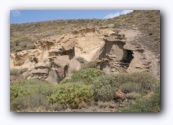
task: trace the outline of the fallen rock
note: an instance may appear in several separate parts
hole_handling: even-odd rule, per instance
[[[60,82],[61,80],[59,77],[59,76],[55,70],[51,70],[48,75],[48,76],[45,80],[51,83],[56,84]]]
[[[122,102],[124,101],[126,97],[124,93],[120,90],[116,90],[118,91],[115,91],[114,99],[121,103]]]

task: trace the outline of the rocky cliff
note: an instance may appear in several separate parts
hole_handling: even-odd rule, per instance
[[[66,77],[71,75],[74,72],[80,70],[81,67],[79,62],[75,59],[78,57],[81,57],[88,61],[98,60],[98,68],[102,70],[106,73],[111,73],[111,72],[115,73],[122,72],[139,72],[143,71],[152,72],[155,76],[159,77],[159,68],[158,70],[159,61],[154,54],[142,46],[143,45],[139,46],[139,44],[134,44],[133,41],[138,39],[141,34],[139,30],[135,29],[127,30],[117,30],[106,27],[95,28],[91,27],[92,28],[84,28],[67,33],[68,34],[54,36],[42,39],[35,42],[36,49],[25,50],[18,52],[10,54],[10,68],[12,69],[16,68],[17,69],[27,68],[29,70],[23,75],[29,79],[39,79],[48,81],[56,84]]]

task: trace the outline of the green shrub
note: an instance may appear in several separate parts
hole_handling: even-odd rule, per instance
[[[41,94],[45,96],[50,96],[55,90],[55,89],[54,85],[48,83],[44,81],[34,80],[28,80],[24,81],[14,82],[10,83],[10,100],[13,100],[18,97],[21,97],[33,94],[35,93],[36,94]]]
[[[12,101],[11,100],[10,107],[11,111],[20,111],[24,109],[28,109],[26,108],[31,109],[31,108],[42,107],[40,106],[44,107],[48,106],[47,98],[45,96],[38,94],[29,94],[31,95],[17,97],[17,98]]]
[[[160,112],[160,90],[158,87],[157,90],[152,96],[148,98],[142,97],[137,99],[133,105],[129,105],[126,107],[122,109],[120,109],[120,112]]]
[[[125,93],[135,92],[139,92],[141,89],[141,84],[135,83],[123,83],[125,84],[121,84],[120,89]]]
[[[95,79],[94,83],[93,81],[94,96],[95,100],[98,101],[98,100],[101,101],[108,101],[112,100],[114,96],[115,88],[119,88],[119,82],[118,84],[115,80],[115,76],[111,74],[112,75],[103,75]]]
[[[13,111],[21,111],[22,109],[26,109],[27,107],[27,105],[25,99],[24,101],[25,97],[18,97],[16,98],[12,101],[10,101],[10,110]]]
[[[32,90],[24,87],[24,86],[21,85],[16,83],[17,84],[13,83],[10,85],[10,99],[11,101],[19,97],[22,97],[28,95],[32,93]]]
[[[136,84],[135,86],[139,89],[138,87],[140,86],[140,90],[145,91],[151,91],[155,90],[156,87],[159,86],[159,82],[151,73],[145,72],[137,72],[135,73],[123,73],[115,75],[115,81],[121,84],[125,84],[123,83],[127,84],[130,83],[128,84],[132,83],[134,86],[135,82]],[[138,84],[140,85],[137,85]]]
[[[63,84],[56,87],[56,92],[52,94],[49,98],[49,103],[51,104],[58,103],[62,105],[64,109],[65,108],[78,108],[81,103],[83,102],[87,104],[89,104],[90,103],[92,99],[93,93],[92,87],[90,85],[86,85],[77,83],[72,83],[68,84]]]
[[[73,82],[81,82],[87,84],[91,84],[94,80],[95,78],[104,74],[105,73],[100,70],[93,68],[87,68],[89,69],[80,70],[80,71],[73,74],[71,78],[72,79],[68,79],[65,81],[62,82],[70,82],[68,81]]]
[[[44,107],[40,109],[45,109],[52,108],[49,110],[59,110],[63,108],[72,108],[83,107],[83,104],[89,104],[92,99],[93,93],[93,91],[91,85],[85,85],[80,83],[76,83],[62,84],[56,85],[48,84],[47,82],[36,80],[30,80],[28,81],[14,82],[10,84],[10,107],[11,111],[23,111],[30,110],[33,108],[37,108]]]
[[[44,108],[48,107],[48,100],[47,98],[55,92],[56,86],[48,83],[44,81],[34,80],[25,80],[27,81],[22,81],[14,82],[10,83],[10,107],[11,111],[25,111],[27,109],[37,108],[44,107]]]
[[[97,102],[97,100],[104,101],[109,101],[113,99],[114,95],[115,89],[120,89],[124,92],[126,93],[133,92],[139,92],[140,94],[144,93],[145,94],[151,91],[155,91],[155,90],[159,85],[159,81],[150,74],[145,72],[142,72],[138,73],[124,73],[108,75],[101,76],[96,79],[93,83],[94,83],[94,97]]]

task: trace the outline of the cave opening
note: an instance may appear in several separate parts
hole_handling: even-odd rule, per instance
[[[125,50],[124,55],[124,57],[122,61],[121,62],[125,63],[130,64],[130,63],[134,57],[133,56],[133,51],[131,50]]]

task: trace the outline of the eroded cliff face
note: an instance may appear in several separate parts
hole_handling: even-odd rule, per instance
[[[25,74],[27,77],[27,79],[37,79],[46,80],[52,83],[58,83],[67,76],[71,76],[72,73],[79,70],[81,68],[80,64],[76,59],[76,57],[82,57],[88,61],[99,60],[98,67],[106,73],[117,72],[135,72],[148,71],[152,73],[157,76],[158,70],[156,67],[157,60],[151,60],[156,58],[150,51],[131,43],[141,33],[137,30],[113,30],[107,27],[101,27],[99,28],[85,28],[70,32],[70,33],[59,36],[54,36],[43,39],[35,42],[36,49],[20,51],[20,52],[10,54],[10,67],[11,69],[15,68],[19,69],[23,68],[27,68],[29,70]]]

